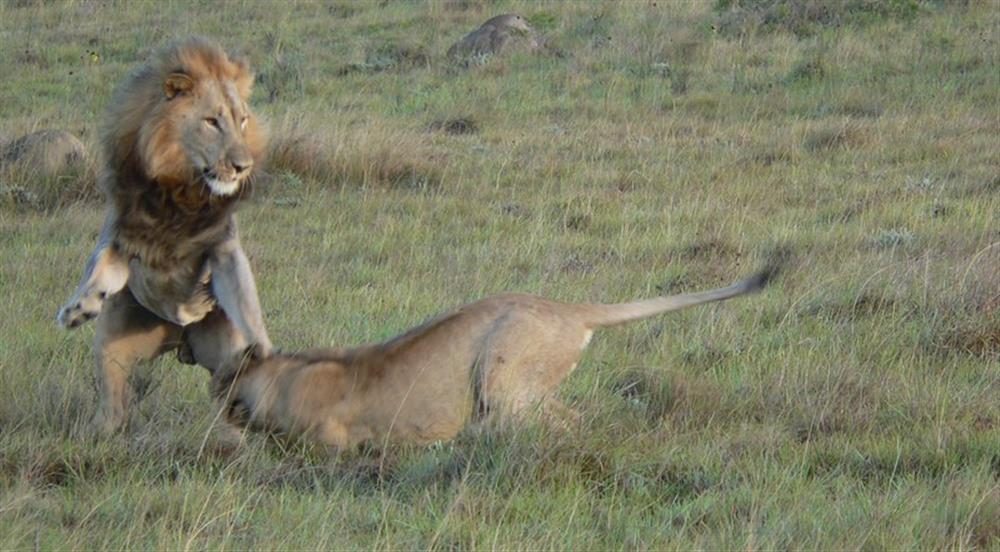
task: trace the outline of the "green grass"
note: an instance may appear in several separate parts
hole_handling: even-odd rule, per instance
[[[92,170],[78,182],[0,171],[0,422],[0,548],[748,548],[998,549],[1000,539],[1000,13],[991,2],[855,2],[858,11],[811,12],[823,3],[766,2],[548,3],[298,3],[280,8],[256,2],[109,5],[81,2],[0,2],[0,137],[56,126],[77,132],[93,149],[98,121],[115,84],[157,46],[176,36],[201,32],[249,55],[260,75],[253,104],[271,124],[274,145],[269,186],[241,212],[241,226],[274,342],[285,349],[380,340],[462,301],[512,289],[573,301],[618,301],[721,284],[748,273],[778,247],[791,251],[789,270],[763,295],[600,332],[560,394],[584,414],[581,426],[569,434],[533,426],[505,432],[470,431],[453,443],[326,456],[303,445],[285,448],[256,435],[234,450],[213,433],[206,372],[166,357],[135,374],[139,397],[127,432],[104,440],[79,437],[96,405],[90,354],[93,324],[68,334],[54,328],[54,312],[71,291],[99,229],[103,206],[91,196]],[[544,28],[550,44],[541,54],[514,53],[465,70],[449,65],[444,54],[450,44],[493,14],[517,12]],[[441,121],[472,121],[477,132],[449,135]]]

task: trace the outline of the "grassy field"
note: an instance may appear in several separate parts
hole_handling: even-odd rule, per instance
[[[358,451],[331,459],[304,445],[285,448],[256,435],[234,450],[213,433],[206,372],[166,357],[135,374],[137,396],[128,430],[105,440],[80,436],[96,404],[90,347],[94,324],[72,333],[56,330],[53,316],[74,285],[102,221],[91,165],[72,178],[45,179],[20,170],[0,174],[0,548],[552,548],[563,549],[704,548],[999,549],[1000,525],[1000,10],[994,1],[699,2],[517,3],[466,0],[426,3],[171,3],[9,1],[0,3],[0,136],[53,127],[70,129],[94,149],[97,125],[114,85],[155,48],[180,35],[205,34],[249,56],[258,72],[254,108],[270,122],[274,145],[268,185],[240,211],[243,240],[254,266],[271,336],[282,349],[383,339],[452,305],[512,289],[572,301],[620,301],[723,284],[749,272],[777,248],[790,252],[789,267],[764,294],[599,333],[560,395],[584,415],[580,427],[566,433],[535,424],[507,432],[470,431],[451,444]],[[541,53],[514,52],[457,68],[443,55],[451,43],[494,14],[520,12],[549,39]]]

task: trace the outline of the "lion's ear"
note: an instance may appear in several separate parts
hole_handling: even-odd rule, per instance
[[[163,86],[165,95],[168,100],[172,99],[178,95],[188,92],[193,88],[194,82],[188,75],[181,73],[172,73],[165,79]]]
[[[237,70],[232,75],[232,79],[240,96],[244,101],[248,101],[251,94],[254,82],[255,76],[247,59],[241,55],[236,54],[232,54],[228,57]]]
[[[246,73],[248,74],[252,72],[248,61],[245,57],[237,54],[232,54],[228,57],[230,57],[231,62],[235,65],[240,73]]]

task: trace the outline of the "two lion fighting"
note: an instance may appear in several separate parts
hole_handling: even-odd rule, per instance
[[[272,354],[249,264],[238,237],[233,209],[246,192],[265,145],[265,135],[247,104],[254,78],[245,62],[200,39],[190,39],[165,49],[153,62],[128,77],[115,96],[102,132],[104,163],[102,179],[110,210],[76,291],[56,317],[68,329],[97,317],[95,354],[101,398],[94,424],[101,432],[113,432],[125,422],[128,398],[127,378],[134,364],[179,347],[183,359],[198,363],[213,373],[211,388],[227,419],[235,425],[308,437],[335,448],[381,438],[425,442],[451,438],[476,416],[520,416],[535,407],[560,419],[574,414],[552,397],[559,383],[574,369],[594,330],[712,301],[719,301],[759,291],[771,276],[772,268],[725,288],[617,305],[559,303],[528,295],[505,295],[471,303],[385,342],[351,349],[319,349],[296,354]]]

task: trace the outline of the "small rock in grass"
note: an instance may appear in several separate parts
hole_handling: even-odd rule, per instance
[[[74,135],[68,131],[56,129],[48,129],[34,132],[11,141],[0,148],[0,162],[4,165],[15,165],[22,170],[31,171],[44,176],[57,176],[70,174],[84,164],[86,157],[85,145]]]
[[[448,51],[448,57],[456,61],[466,61],[477,58],[483,58],[497,54],[510,45],[519,45],[526,46],[528,50],[536,50],[539,46],[539,42],[535,32],[523,17],[513,14],[506,14],[491,18],[478,28],[451,46]]]

